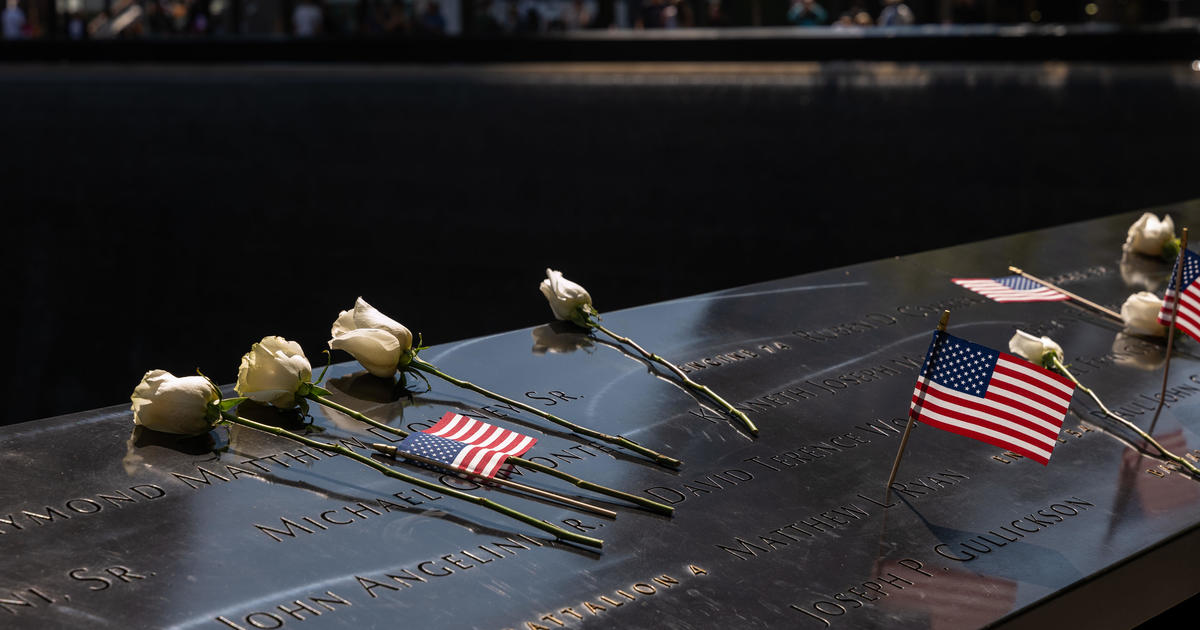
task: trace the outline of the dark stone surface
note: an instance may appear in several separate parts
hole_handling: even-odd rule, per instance
[[[1158,393],[1163,344],[1119,338],[1120,325],[1068,303],[1000,304],[977,299],[948,278],[990,276],[1014,263],[1114,308],[1133,290],[1123,279],[1119,251],[1131,214],[606,313],[605,323],[681,364],[744,350],[758,355],[694,371],[697,379],[749,410],[763,433],[755,440],[724,419],[700,417],[696,400],[604,343],[565,353],[581,336],[541,327],[431,347],[422,356],[448,371],[518,397],[563,392],[553,410],[570,419],[658,447],[686,461],[679,473],[603,452],[521,413],[501,422],[541,438],[534,452],[585,478],[678,501],[673,519],[619,506],[617,520],[596,519],[498,491],[485,494],[557,523],[576,518],[607,542],[599,553],[550,542],[534,530],[445,498],[432,501],[339,457],[301,463],[282,454],[294,445],[250,431],[217,429],[204,439],[182,442],[131,433],[130,413],[122,406],[7,427],[0,437],[0,539],[0,616],[7,627],[124,627],[225,628],[218,615],[241,627],[376,627],[386,623],[445,628],[525,628],[543,626],[621,628],[823,627],[806,609],[842,628],[1050,627],[1129,627],[1200,591],[1194,560],[1200,547],[1200,484],[1131,446],[1132,438],[1095,416],[1092,402],[1077,394],[1050,466],[1006,458],[994,447],[924,426],[915,431],[897,481],[904,484],[888,508],[877,505],[899,438],[883,426],[902,419],[919,362],[941,307],[952,308],[951,333],[1001,349],[1017,327],[1060,341],[1081,379],[1143,428],[1150,424],[1149,399]],[[342,362],[331,369],[329,385],[338,400],[393,425],[415,428],[449,410],[472,410],[488,401],[436,381],[431,391],[395,400],[394,387]],[[1194,341],[1187,339],[1171,365],[1171,401],[1152,433],[1178,451],[1200,452],[1200,365]],[[378,440],[343,416],[315,411],[324,438]],[[327,527],[276,540],[255,525],[281,527],[280,518],[312,518]],[[982,535],[1003,543],[967,562],[943,557]],[[425,502],[389,513],[373,502],[395,493]],[[1200,220],[1200,204],[1170,207],[1182,225]],[[538,541],[509,554],[494,545],[523,535]],[[198,466],[229,478],[201,485],[178,475],[199,476]],[[825,442],[806,463],[785,454]],[[754,555],[729,552],[739,538],[759,546]],[[1167,275],[1166,263],[1141,261],[1152,278]],[[425,580],[402,585],[388,577],[407,570]],[[533,473],[531,483],[561,487]]]
[[[189,374],[198,367],[222,382],[235,378],[236,358],[264,334],[284,334],[313,349],[324,343],[332,315],[362,295],[435,343],[511,330],[547,317],[535,287],[549,265],[591,287],[600,308],[610,310],[1199,197],[1193,165],[1200,128],[1200,77],[1184,61],[1156,65],[1031,63],[569,64],[494,66],[5,66],[0,69],[0,117],[5,123],[0,159],[0,192],[6,212],[7,292],[14,333],[9,352],[23,363],[4,380],[8,399],[0,423],[18,422],[119,403],[149,365]]]

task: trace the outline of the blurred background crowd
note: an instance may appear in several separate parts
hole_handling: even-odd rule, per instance
[[[85,39],[220,36],[280,37],[370,37],[515,36],[596,29],[675,29],[724,27],[805,27],[860,28],[942,24],[1088,23],[1149,24],[1200,16],[1200,0],[1101,0],[1077,2],[1058,0],[1,0],[5,5],[2,18],[4,39],[43,38]]]

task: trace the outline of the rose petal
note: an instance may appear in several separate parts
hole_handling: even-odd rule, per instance
[[[197,435],[208,431],[211,427],[207,414],[210,404],[219,399],[219,394],[205,378],[198,376],[178,378],[164,370],[153,370],[146,373],[131,396],[134,423],[158,431],[186,435]]]
[[[405,349],[389,330],[362,328],[345,333],[330,340],[329,344],[331,348],[345,351],[354,356],[367,371],[376,376],[388,378],[395,374],[398,364]]]

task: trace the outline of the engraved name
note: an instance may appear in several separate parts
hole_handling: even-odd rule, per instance
[[[940,543],[933,548],[934,552],[943,557],[960,562],[971,562],[981,555],[1000,551],[1011,543],[1016,543],[1025,537],[1072,518],[1092,508],[1094,504],[1078,497],[1073,496],[1063,501],[1031,512],[987,532],[955,543]]]
[[[871,603],[917,585],[917,582],[935,576],[924,569],[924,564],[916,559],[906,558],[898,561],[896,570],[880,571],[869,580],[864,580],[849,586],[827,598],[814,601],[805,606],[789,604],[789,608],[804,614],[827,628],[831,625],[829,617],[844,616],[848,611],[870,606]]]
[[[863,502],[845,503],[805,517],[768,531],[750,537],[734,537],[732,544],[715,544],[716,548],[740,559],[747,560],[776,551],[807,539],[813,539],[821,535],[838,536],[838,531],[871,517],[866,507],[888,509],[896,503],[882,503],[859,492],[856,497]],[[920,477],[906,483],[896,482],[892,484],[893,490],[907,497],[914,499],[960,484],[970,477],[952,470],[944,470],[937,473]]]
[[[681,581],[665,573],[655,577],[591,597],[577,605],[564,607],[556,612],[543,615],[535,621],[526,621],[518,627],[528,630],[550,630],[580,623],[617,612],[625,604],[657,595],[680,586]],[[706,576],[709,571],[695,564],[689,564],[687,570],[691,576]],[[504,630],[515,630],[511,627]]]
[[[286,539],[296,539],[300,533],[311,535],[326,531],[332,527],[342,527],[374,517],[397,511],[403,512],[410,507],[420,505],[426,502],[402,492],[395,492],[388,498],[378,498],[324,511],[314,516],[305,516],[295,519],[280,517],[279,526],[256,524],[252,525],[259,531],[277,542],[282,542]],[[442,496],[428,494],[419,488],[413,488],[413,492],[430,501],[440,500]],[[403,505],[392,500],[393,498],[401,501]]]
[[[243,616],[239,623],[222,616],[217,616],[214,620],[223,626],[237,630],[248,630],[252,628],[260,630],[272,630],[283,627],[288,620],[303,621],[337,611],[342,607],[353,606],[350,601],[330,591],[326,591],[321,595],[310,595],[305,600],[297,599],[278,605],[272,611],[255,611]]]
[[[677,366],[685,373],[692,373],[697,371],[719,367],[784,351],[789,350],[790,346],[782,342],[775,341],[764,344],[760,344],[753,349],[741,348],[732,352],[724,353],[682,363]]]
[[[752,399],[733,403],[734,407],[750,415],[757,414],[796,403],[803,403],[823,396],[832,396],[847,392],[849,389],[877,381],[884,377],[896,376],[908,372],[915,372],[922,365],[923,357],[919,358],[908,355],[901,355],[885,361],[873,367],[849,371],[834,377],[819,380],[808,379],[775,392]],[[689,410],[690,414],[714,423],[728,421],[725,416],[705,406],[700,406],[696,409]]]
[[[111,588],[146,580],[156,575],[154,572],[140,573],[128,567],[120,565],[114,565],[99,569],[81,567],[70,570],[66,574],[72,581],[86,584],[88,592],[106,591]],[[42,591],[56,591],[50,588],[27,587],[9,591],[10,596],[0,595],[0,609],[16,616],[19,612],[45,607],[59,602],[66,603],[73,601],[71,594],[51,595]]]
[[[1169,409],[1174,404],[1200,393],[1200,387],[1187,384],[1168,387],[1165,394],[1160,391],[1139,394],[1136,398],[1111,406],[1111,409],[1119,415],[1126,416],[1136,416],[1146,414],[1154,414],[1161,399],[1164,407]],[[1100,409],[1091,409],[1088,414],[1097,418],[1107,418],[1106,414]],[[1200,375],[1191,375],[1188,379],[1200,386]]]
[[[409,568],[392,569],[384,574],[371,577],[355,575],[357,582],[372,599],[431,583],[431,579],[436,581],[462,571],[471,570],[496,561],[508,559],[522,552],[546,546],[544,543],[524,535],[518,534],[501,540],[494,540],[487,544],[479,545],[472,550],[461,549],[456,553],[445,554],[433,559],[422,561]]]
[[[16,533],[47,526],[76,517],[95,514],[107,509],[120,509],[128,505],[152,501],[167,495],[166,489],[154,484],[137,484],[124,489],[97,493],[91,496],[71,498],[60,504],[43,506],[42,508],[23,509],[0,516],[0,535]]]

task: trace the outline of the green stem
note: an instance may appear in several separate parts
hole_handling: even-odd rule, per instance
[[[433,365],[415,356],[409,362],[409,367],[434,375],[453,384],[516,407],[570,429],[575,432],[592,438],[618,445],[644,456],[661,465],[678,468],[682,463],[677,459],[663,455],[651,449],[642,446],[622,436],[614,436],[572,423],[559,417],[531,406],[490,391],[470,382],[456,378],[445,373]]]
[[[1055,368],[1067,377],[1081,390],[1090,396],[1107,416],[1119,422],[1129,429],[1137,433],[1140,437],[1160,451],[1163,457],[1169,459],[1182,466],[1194,475],[1200,478],[1200,469],[1184,458],[1176,455],[1167,450],[1149,434],[1130,421],[1109,410],[1093,391],[1082,384],[1055,355],[1051,359]]]
[[[659,355],[649,352],[630,338],[616,334],[596,321],[588,320],[587,325],[603,332],[614,339],[633,348],[648,360],[656,362],[666,367],[689,387],[706,395],[728,413],[740,421],[752,435],[758,435],[759,430],[745,413],[735,408],[710,388],[694,381],[675,365]]]
[[[518,457],[509,456],[507,462],[521,467],[545,473],[549,475],[569,482],[576,487],[621,499],[635,504],[655,512],[670,516],[674,511],[673,507],[648,499],[587,481],[560,470]],[[305,398],[329,407],[360,421],[403,438],[408,436],[409,432],[384,424],[356,411],[316,394],[309,394]]]
[[[572,532],[512,509],[488,499],[442,486],[436,483],[402,473],[371,458],[353,451],[342,445],[322,442],[276,427],[264,424],[238,416],[232,412],[224,411],[221,416],[227,421],[295,441],[302,444],[325,451],[338,453],[376,470],[386,476],[447,495],[489,509],[547,532],[561,539],[580,544],[599,548],[604,544],[602,540]]]

